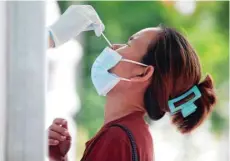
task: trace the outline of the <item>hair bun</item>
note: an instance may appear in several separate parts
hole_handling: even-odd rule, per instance
[[[198,87],[200,90],[202,95],[201,99],[204,100],[201,102],[207,106],[205,107],[209,107],[215,104],[216,102],[216,97],[215,92],[213,88],[213,81],[212,77],[208,74],[204,80],[200,83],[199,82]]]
[[[198,87],[201,93],[201,97],[197,100],[196,99],[195,103],[197,107],[196,111],[187,117],[185,118],[183,118],[181,113],[178,113],[172,116],[172,120],[173,124],[175,124],[181,133],[189,133],[193,131],[195,129],[205,120],[212,110],[216,101],[216,95],[214,89],[213,81],[211,76],[209,75],[207,75],[205,79],[200,83],[199,82]]]

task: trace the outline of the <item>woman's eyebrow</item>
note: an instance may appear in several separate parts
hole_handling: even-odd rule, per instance
[[[128,40],[132,40],[134,37],[135,36],[131,36]]]
[[[140,36],[140,33],[136,33],[130,37],[129,40],[135,39],[136,38]]]

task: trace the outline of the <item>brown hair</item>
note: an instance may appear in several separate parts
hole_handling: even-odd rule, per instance
[[[200,82],[201,76],[201,68],[198,56],[192,47],[186,39],[178,32],[174,29],[165,27],[161,27],[162,31],[158,36],[157,40],[150,44],[147,54],[143,57],[143,63],[154,66],[154,73],[152,77],[152,81],[150,85],[147,89],[145,93],[145,107],[148,114],[150,118],[154,120],[158,120],[164,116],[166,112],[169,112],[168,101],[181,95],[190,89],[196,84],[201,93],[202,97],[195,101],[195,104],[197,107],[196,111],[190,115],[184,118],[180,112],[175,114],[171,116],[173,125],[174,123],[180,132],[184,133],[188,133],[190,132],[200,125],[211,111],[213,106],[216,102],[216,96],[213,87],[213,82],[211,76],[208,74],[204,81]]]

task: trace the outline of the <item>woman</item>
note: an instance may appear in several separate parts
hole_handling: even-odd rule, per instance
[[[130,37],[127,44],[121,45],[114,45],[112,49],[106,48],[98,57],[92,67],[92,81],[99,95],[106,95],[104,124],[100,131],[91,140],[86,143],[86,149],[82,160],[91,161],[129,161],[133,160],[146,161],[154,161],[152,138],[143,117],[146,113],[153,120],[159,120],[167,113],[169,113],[173,124],[182,134],[190,133],[200,125],[207,117],[212,110],[216,100],[211,76],[207,75],[205,79],[201,82],[201,66],[197,55],[195,51],[186,39],[178,32],[171,28],[161,27],[149,28],[142,30]],[[70,137],[68,133],[64,133],[67,123],[62,119],[56,119],[50,127],[49,132],[50,157],[54,160],[67,160],[66,155],[70,146]],[[136,149],[137,156],[134,155]]]

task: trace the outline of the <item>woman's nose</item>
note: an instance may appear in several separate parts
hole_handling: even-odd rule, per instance
[[[116,50],[126,45],[127,44],[113,44],[112,47],[113,50]]]

